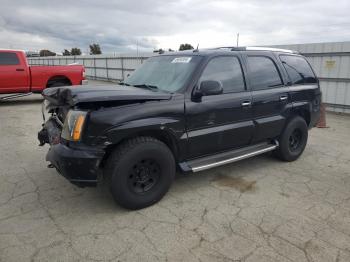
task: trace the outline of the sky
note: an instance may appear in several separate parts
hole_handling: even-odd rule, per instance
[[[104,53],[136,51],[150,51],[161,48],[178,50],[180,43],[189,43],[195,47],[199,44],[199,48],[236,45],[237,32],[239,36],[239,46],[248,46],[308,43],[342,41],[350,41],[350,0],[344,0],[333,1],[327,0],[308,1],[304,0],[243,0],[218,1],[210,0],[118,0],[85,0],[81,1],[67,0],[54,1],[34,0],[0,0],[0,48],[6,48],[32,50],[49,49],[58,53],[76,46],[86,53],[90,43],[99,43]]]

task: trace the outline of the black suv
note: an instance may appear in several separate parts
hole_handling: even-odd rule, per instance
[[[242,48],[227,47],[212,49],[177,52],[151,57],[124,82],[114,86],[79,86],[50,88],[43,92],[45,108],[44,115],[50,112],[49,117],[38,136],[42,145],[48,142],[51,146],[46,158],[58,171],[71,182],[80,186],[95,185],[102,177],[109,181],[114,198],[121,205],[130,209],[143,208],[159,201],[169,189],[177,169],[183,172],[195,172],[240,160],[270,151],[275,151],[276,156],[285,161],[295,161],[302,153],[307,143],[308,129],[316,125],[320,112],[321,93],[318,80],[308,62],[303,56],[288,50],[261,48]]]

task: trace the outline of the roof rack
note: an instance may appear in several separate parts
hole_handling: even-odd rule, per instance
[[[246,49],[246,47],[237,47],[229,46],[226,46],[222,47],[211,48],[212,50],[223,49],[230,49],[230,51],[245,51]]]
[[[264,47],[256,47],[252,46],[246,47],[236,47],[229,46],[225,47],[221,47],[213,48],[214,49],[230,49],[230,51],[272,51],[277,52],[294,53],[299,53],[297,52],[292,50],[276,48]]]
[[[286,49],[275,48],[265,47],[256,47],[252,46],[250,47],[246,47],[246,50],[251,51],[269,51],[280,52],[293,53],[297,53],[297,52],[292,50]]]

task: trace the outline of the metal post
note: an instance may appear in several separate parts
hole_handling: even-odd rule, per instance
[[[95,79],[94,77],[95,81],[97,78],[96,65],[96,59],[94,56],[93,60],[94,62],[94,71]]]
[[[121,59],[121,63],[122,77],[122,81],[124,81],[124,60],[122,56],[119,58]]]
[[[107,80],[109,80],[109,76],[108,67],[108,61],[106,56],[105,60],[106,70],[106,74]]]

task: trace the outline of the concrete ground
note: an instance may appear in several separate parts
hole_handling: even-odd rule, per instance
[[[260,156],[240,162],[188,176],[178,176],[168,194],[157,205],[138,211],[127,211],[116,205],[109,194],[102,188],[77,188],[69,183],[52,169],[48,169],[45,157],[48,147],[38,147],[37,133],[41,125],[41,100],[39,94],[0,104],[0,261],[203,261],[318,261],[350,261],[350,117],[331,114],[327,115],[328,129],[312,129],[306,150],[300,159],[292,163],[281,162],[268,155]]]

